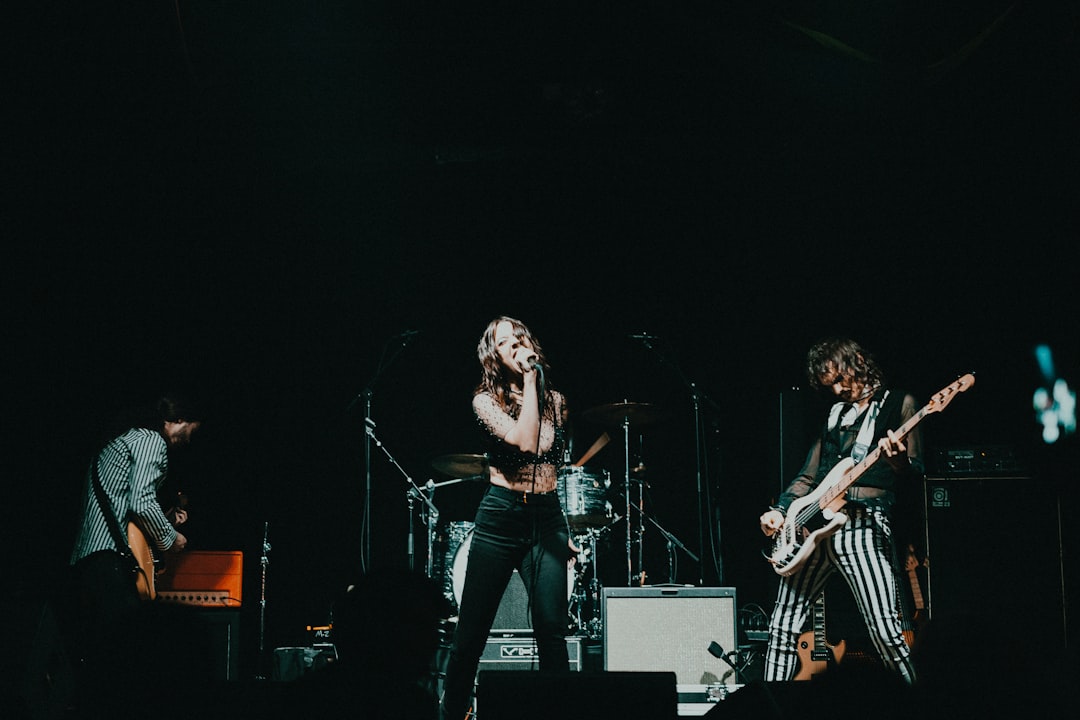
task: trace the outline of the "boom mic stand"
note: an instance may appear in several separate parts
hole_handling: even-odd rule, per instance
[[[384,454],[395,467],[401,472],[409,486],[407,490],[407,501],[409,516],[407,546],[408,567],[412,571],[415,567],[415,549],[414,506],[416,499],[421,499],[427,512],[426,524],[428,528],[428,548],[426,566],[430,575],[432,534],[431,530],[438,517],[438,511],[428,494],[424,494],[426,489],[433,495],[435,483],[429,480],[423,490],[419,487],[387,450],[381,441],[376,438],[374,432],[374,422],[368,421],[366,425],[366,435]]]
[[[362,396],[364,399],[364,418],[365,426],[374,427],[371,412],[371,407],[374,388],[383,373],[403,350],[420,331],[408,330],[393,337],[384,344],[381,356],[374,376],[365,387],[348,405],[346,412],[350,411]],[[362,535],[362,544],[360,556],[361,571],[365,571],[369,568],[371,545],[371,502],[372,490],[370,434],[366,433],[364,443],[364,459],[365,475],[364,506],[361,519]],[[388,357],[388,349],[393,343],[393,348]]]
[[[647,520],[662,534],[667,541],[669,560],[669,583],[674,584],[676,575],[675,548],[681,549],[684,552],[696,563],[700,563],[700,559],[692,552],[674,535],[660,525],[657,520],[640,508],[634,507],[637,511],[642,519],[642,521]]]
[[[704,474],[704,454],[702,438],[703,434],[701,420],[700,405],[702,400],[719,413],[719,406],[706,395],[700,391],[698,387],[686,377],[679,367],[669,361],[665,355],[659,351],[651,341],[659,339],[655,336],[643,334],[629,336],[641,341],[644,346],[656,354],[662,365],[669,365],[680,380],[689,390],[692,397],[695,429],[695,457],[697,489],[699,549],[703,552],[706,546],[704,531],[706,524],[712,524],[704,518],[705,508],[707,504]],[[714,554],[718,582],[722,585],[724,581],[724,573],[721,554],[718,552]],[[704,563],[699,563],[699,585],[704,585]]]

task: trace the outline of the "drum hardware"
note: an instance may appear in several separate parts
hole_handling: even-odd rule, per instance
[[[596,640],[602,637],[603,628],[602,607],[602,587],[599,577],[599,563],[598,540],[616,524],[621,520],[621,516],[615,515],[607,525],[597,528],[589,528],[582,534],[571,536],[575,545],[581,548],[580,556],[584,557],[585,561],[581,562],[572,599],[574,605],[572,611],[578,630],[591,639]],[[585,575],[590,575],[588,581],[584,582]]]
[[[633,560],[633,547],[637,547],[637,584],[644,585],[646,577],[643,566],[643,546],[644,522],[641,514],[637,515],[637,525],[635,529],[630,510],[632,503],[630,489],[632,482],[632,470],[630,460],[630,428],[632,423],[636,426],[646,426],[659,422],[667,416],[652,404],[625,401],[593,407],[583,412],[583,418],[597,423],[611,425],[620,425],[623,430],[623,441],[626,496],[626,531],[627,585],[633,585],[635,581],[635,564]],[[643,483],[639,481],[637,485],[637,501],[638,509],[643,512]]]

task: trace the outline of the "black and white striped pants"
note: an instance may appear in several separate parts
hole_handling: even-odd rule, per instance
[[[915,672],[900,620],[896,578],[892,562],[893,555],[890,524],[887,516],[879,510],[870,511],[861,506],[849,505],[843,509],[850,519],[840,530],[822,541],[799,570],[787,577],[781,577],[769,628],[769,642],[765,660],[764,679],[768,681],[784,681],[793,678],[798,664],[797,643],[814,604],[832,573],[839,572],[851,589],[859,609],[867,625],[872,644],[886,667],[894,671],[909,684],[915,682]]]

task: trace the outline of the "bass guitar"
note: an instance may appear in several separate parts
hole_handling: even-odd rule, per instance
[[[823,672],[833,665],[839,664],[846,650],[846,641],[842,639],[831,645],[827,640],[825,622],[825,600],[823,591],[818,597],[813,607],[813,625],[812,630],[802,633],[799,638],[797,648],[800,664],[799,669],[793,679],[798,681],[811,679],[815,675]]]
[[[842,494],[869,468],[881,457],[881,447],[876,447],[857,463],[850,457],[844,458],[834,467],[813,491],[793,502],[789,508],[783,524],[774,534],[772,547],[764,554],[776,573],[788,577],[801,567],[820,541],[834,534],[849,518],[840,511],[846,501]],[[974,375],[969,373],[936,393],[927,404],[894,432],[902,440],[926,415],[942,411],[958,393],[967,391],[974,383]]]

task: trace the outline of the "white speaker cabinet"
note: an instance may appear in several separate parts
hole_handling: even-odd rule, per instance
[[[728,663],[709,652],[710,644],[715,642],[726,653],[737,650],[737,617],[735,588],[713,587],[652,586],[636,588],[603,588],[603,633],[604,669],[610,671],[675,672],[678,685],[705,685],[736,682],[735,672]]]

